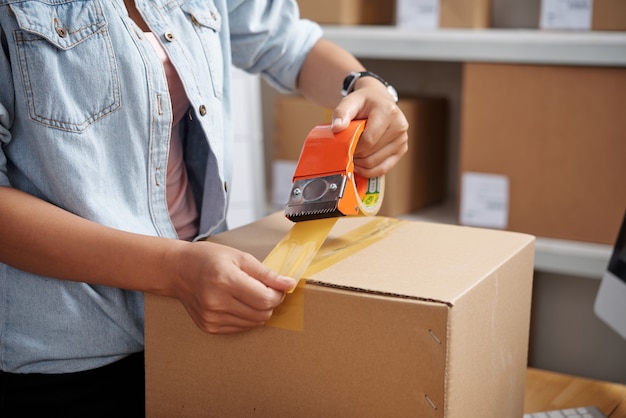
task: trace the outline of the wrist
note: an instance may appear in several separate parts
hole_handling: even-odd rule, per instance
[[[157,238],[159,244],[154,245],[155,254],[157,258],[154,263],[153,277],[150,286],[147,290],[148,292],[164,296],[173,297],[177,297],[179,293],[178,287],[184,283],[183,276],[183,270],[190,267],[188,260],[188,253],[194,249],[190,246],[195,245],[187,241],[164,238]]]
[[[351,93],[356,89],[358,84],[371,83],[373,82],[381,84],[391,96],[396,103],[398,102],[398,95],[396,89],[381,77],[374,73],[369,71],[353,71],[344,79],[341,91],[341,95],[346,96]]]

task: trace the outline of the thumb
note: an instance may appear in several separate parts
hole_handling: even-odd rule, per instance
[[[348,95],[341,101],[337,107],[333,110],[331,126],[331,131],[334,133],[340,132],[348,127],[351,120],[355,118],[361,105],[358,99],[355,95]]]
[[[292,290],[296,287],[297,283],[295,279],[283,275],[279,275],[271,269],[261,263],[261,267],[256,275],[256,279],[272,289],[283,292],[288,292]]]
[[[339,116],[335,116],[335,114],[333,114],[333,116],[331,124],[331,130],[333,133],[337,133],[347,128],[350,121],[350,119],[344,116],[345,117]]]

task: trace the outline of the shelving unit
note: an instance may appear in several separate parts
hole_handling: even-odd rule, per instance
[[[442,29],[430,31],[418,31],[404,30],[388,26],[324,26],[325,37],[347,49],[360,58],[406,60],[516,63],[539,64],[611,66],[626,67],[626,32],[576,32],[572,33],[531,30],[491,29]]]
[[[533,30],[493,29],[478,30],[474,29],[444,29],[429,31],[410,31],[388,26],[324,26],[324,33],[326,38],[342,46],[361,59],[454,62],[492,62],[503,63],[626,67],[626,32],[557,32]],[[535,265],[539,271],[600,279],[611,255],[612,246],[590,243],[569,241],[537,237]],[[456,223],[455,208],[449,203],[406,216],[412,219],[451,223]]]

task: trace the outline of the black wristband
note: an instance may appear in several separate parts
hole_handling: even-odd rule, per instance
[[[372,77],[376,79],[382,83],[387,89],[389,93],[393,98],[396,103],[398,102],[398,95],[396,89],[392,86],[385,80],[381,77],[374,73],[369,71],[364,71],[360,72],[352,72],[344,79],[341,92],[342,96],[346,96],[352,92],[357,81],[362,77]]]

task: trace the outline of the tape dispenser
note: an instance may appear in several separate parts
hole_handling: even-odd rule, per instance
[[[384,177],[366,178],[354,173],[353,155],[360,137],[365,127],[366,120],[354,120],[341,132],[333,133],[329,125],[319,125],[314,127],[305,139],[293,178],[290,196],[285,208],[285,216],[293,222],[344,216],[361,215],[371,216],[376,214],[381,206],[384,189]]]

